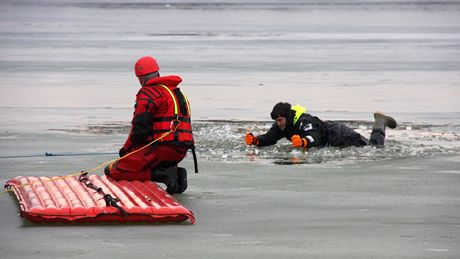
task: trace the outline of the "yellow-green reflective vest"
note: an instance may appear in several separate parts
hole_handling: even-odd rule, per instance
[[[293,120],[293,125],[295,125],[301,116],[302,114],[307,112],[306,108],[303,107],[299,105],[296,105],[292,107],[291,110],[295,111],[295,114]]]

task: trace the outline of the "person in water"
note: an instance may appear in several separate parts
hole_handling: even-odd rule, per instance
[[[359,146],[371,145],[380,147],[384,145],[385,139],[385,131],[386,127],[394,129],[397,125],[396,119],[379,112],[374,113],[374,122],[372,131],[369,140],[344,124],[339,122],[328,121],[324,121],[315,116],[313,116],[306,112],[306,109],[298,105],[292,107],[290,103],[284,102],[279,102],[272,108],[271,117],[275,122],[266,134],[255,136],[249,131],[244,138],[247,145],[266,146],[276,144],[278,140],[285,138],[292,142],[292,145],[297,148],[303,148],[332,146],[337,147]]]

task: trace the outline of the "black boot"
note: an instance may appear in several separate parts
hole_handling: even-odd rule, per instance
[[[179,187],[178,188],[177,193],[182,193],[186,190],[188,186],[187,181],[187,172],[185,168],[179,167],[178,168],[178,183]]]
[[[173,166],[169,167],[160,167],[152,169],[152,173],[151,180],[157,182],[164,183],[167,187],[166,191],[170,194],[173,194],[178,193],[179,188],[178,181],[178,170],[177,166]]]
[[[113,162],[112,164],[108,165],[104,168],[104,172],[106,176],[110,176],[111,174],[111,170],[113,166]]]
[[[375,119],[372,132],[370,138],[370,143],[373,145],[378,146],[382,146],[384,145],[385,137],[385,128],[388,127],[393,129],[396,128],[397,124],[396,120],[393,118],[382,113],[378,112],[374,113],[374,115]]]

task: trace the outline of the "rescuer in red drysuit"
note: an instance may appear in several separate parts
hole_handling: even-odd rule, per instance
[[[139,59],[135,65],[135,73],[142,87],[137,94],[131,130],[127,140],[119,152],[120,157],[125,157],[105,168],[105,174],[116,180],[150,180],[166,184],[168,194],[181,193],[187,188],[187,177],[185,169],[176,165],[185,158],[188,149],[192,149],[195,163],[195,171],[197,172],[195,151],[191,125],[190,108],[188,100],[177,86],[182,82],[181,77],[174,75],[161,77],[159,73],[160,68],[153,57],[147,56]],[[128,154],[143,147],[156,139],[160,139],[153,144],[137,152]]]

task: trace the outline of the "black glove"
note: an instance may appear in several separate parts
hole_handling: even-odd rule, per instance
[[[127,151],[122,147],[119,151],[119,156],[122,157],[126,155],[127,153]]]

